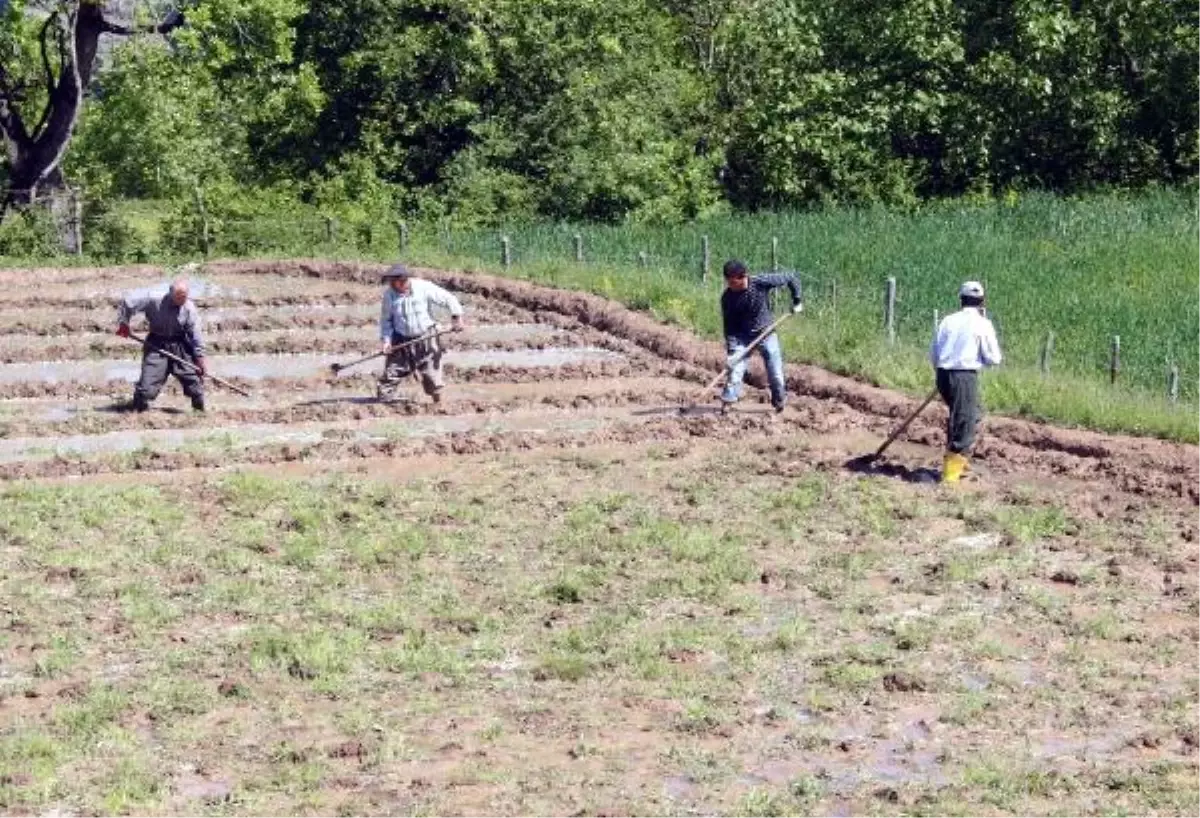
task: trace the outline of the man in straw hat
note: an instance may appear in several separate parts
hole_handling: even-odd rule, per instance
[[[380,279],[387,286],[382,295],[380,330],[381,349],[387,357],[384,372],[377,384],[377,398],[387,401],[394,400],[400,383],[415,372],[419,375],[425,392],[435,404],[440,402],[444,382],[441,363],[442,351],[437,337],[438,325],[433,317],[432,307],[440,307],[450,313],[452,331],[463,330],[463,307],[459,300],[450,292],[427,280],[411,276],[405,265],[397,264],[388,269]]]

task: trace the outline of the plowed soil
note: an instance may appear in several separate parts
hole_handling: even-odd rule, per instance
[[[211,333],[216,372],[241,385],[265,378],[266,398],[278,394],[285,400],[323,367],[373,345],[371,305],[377,301],[379,265],[290,262],[228,262],[208,264],[199,278],[197,302],[216,316]],[[452,349],[476,351],[470,365],[476,376],[501,382],[509,365],[502,358],[521,349],[564,350],[563,365],[575,365],[568,350],[574,346],[623,350],[632,372],[665,370],[694,382],[722,365],[722,349],[600,298],[481,275],[424,270],[420,273],[462,294],[480,326],[449,343]],[[102,306],[110,308],[123,291],[161,285],[152,267],[133,268],[3,271],[0,276],[8,285],[0,299],[0,361],[0,394],[5,398],[119,394],[121,382],[136,378],[136,349],[121,363],[100,361],[85,373],[70,365],[34,363],[112,358],[123,344],[105,333]],[[992,473],[1030,473],[1090,480],[1145,496],[1167,496],[1197,503],[1197,448],[1153,440],[1104,435],[994,417],[984,423],[976,461]],[[808,367],[788,366],[788,384],[798,398],[775,426],[798,434],[868,430],[881,433],[913,407],[912,399]],[[930,447],[922,462],[899,464],[911,468],[935,463],[945,415],[937,407],[913,424],[907,438]],[[306,358],[303,365],[270,367],[255,363],[251,372],[234,357],[262,353],[336,353],[328,358]],[[665,439],[696,437],[686,424],[666,422],[658,430]],[[539,380],[553,380],[553,370],[511,357],[514,369],[536,367]],[[21,430],[22,419],[8,420],[18,410],[0,406],[10,435]],[[169,389],[162,402],[179,404],[178,393]],[[520,321],[555,328],[519,330]],[[497,350],[495,366],[488,365],[487,350]],[[460,374],[452,353],[448,359],[451,373]],[[215,390],[212,404],[219,413],[221,395]],[[525,380],[528,375],[514,372],[513,381]],[[361,369],[354,377],[367,388]],[[750,379],[761,386],[761,372]],[[28,294],[37,281],[38,296]],[[578,373],[564,368],[565,378]]]
[[[0,639],[0,758],[0,812],[396,813],[859,812],[1188,811],[1165,793],[1196,768],[1195,692],[1181,669],[1195,670],[1197,447],[1067,429],[990,415],[983,424],[970,476],[959,488],[937,485],[946,412],[932,406],[879,463],[862,461],[916,401],[815,368],[788,365],[789,407],[772,413],[757,360],[745,399],[726,417],[700,389],[724,363],[721,347],[602,298],[467,272],[416,271],[461,295],[469,328],[445,338],[447,389],[437,406],[410,380],[394,403],[374,399],[379,358],[335,375],[329,367],[375,351],[381,265],[266,261],[207,263],[193,280],[211,344],[210,372],[252,392],[247,398],[209,382],[209,411],[195,414],[173,381],[146,414],[127,411],[140,350],[114,335],[116,300],[127,290],[166,286],[159,268],[0,270],[0,482],[14,516],[0,519]],[[212,531],[169,541],[206,555],[184,576],[164,554],[167,521],[131,531],[109,521],[104,503],[75,517],[51,510],[93,491],[137,515],[132,492],[179,505],[182,525]],[[304,503],[342,502],[314,516],[276,497],[254,475],[322,481]],[[128,770],[117,784],[100,772],[94,747],[146,764],[153,786]],[[419,520],[452,565],[443,578],[419,543],[389,521]],[[312,616],[349,624],[304,644],[291,630]],[[105,571],[137,576],[143,559],[158,583],[130,596]],[[98,689],[132,697],[97,729]],[[356,554],[352,570],[322,562],[335,540]],[[91,524],[106,562],[84,559]],[[937,630],[938,611],[950,611],[954,633]],[[254,602],[258,582],[276,596]]]

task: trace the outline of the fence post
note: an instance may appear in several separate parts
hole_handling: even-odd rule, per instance
[[[1179,370],[1177,364],[1171,364],[1168,379],[1168,393],[1169,401],[1173,404],[1178,403],[1179,395]]]
[[[708,235],[701,236],[701,256],[702,254],[701,267],[702,281],[707,282],[709,278],[711,257],[710,256],[710,244]]]
[[[502,236],[501,241],[501,260],[502,266],[506,269],[511,266],[511,243],[508,236]]]
[[[333,243],[335,232],[335,220],[329,216],[325,216],[325,237],[327,243]]]
[[[1054,346],[1055,336],[1053,331],[1048,331],[1044,340],[1039,367],[1042,375],[1049,375]]]
[[[407,222],[401,219],[397,224],[399,249],[401,253],[405,252],[409,243],[409,230]]]
[[[639,266],[644,268],[648,266],[648,254],[644,251],[639,251],[638,256],[638,260]]]
[[[838,281],[836,277],[831,281],[831,305],[833,314],[834,334],[835,338],[840,338],[839,331],[838,304]]]
[[[935,336],[940,326],[940,314],[938,310],[934,308],[933,315],[933,327]]]
[[[82,198],[76,188],[71,191],[72,201],[72,230],[74,246],[74,254],[78,256],[82,256],[84,251],[83,242],[83,215]]]
[[[582,263],[584,259],[583,239],[582,235],[577,233],[573,236],[575,261],[578,263]]]
[[[895,311],[896,289],[896,277],[888,277],[886,284],[885,311],[885,325],[888,343],[895,344]]]
[[[1120,369],[1120,335],[1113,335],[1111,343],[1110,368],[1110,382],[1115,385]]]
[[[780,268],[779,255],[779,241],[777,237],[772,237],[771,244],[771,258],[772,272],[778,272]]]
[[[201,188],[198,185],[194,187],[194,194],[198,212],[201,219],[202,227],[202,250],[206,258],[211,252],[209,222]]]

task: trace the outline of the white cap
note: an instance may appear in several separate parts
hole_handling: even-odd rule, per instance
[[[984,295],[984,289],[981,283],[974,281],[967,281],[960,286],[959,294],[960,298],[963,297],[982,298]]]

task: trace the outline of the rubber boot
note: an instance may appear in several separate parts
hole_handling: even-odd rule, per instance
[[[135,393],[131,405],[132,410],[138,413],[142,413],[147,411],[149,407],[148,401],[139,393]]]
[[[434,405],[438,405],[442,402],[441,390],[437,390],[430,393],[430,397]]]
[[[202,396],[191,398],[191,406],[194,411],[204,413],[206,410],[205,398]]]
[[[947,452],[944,457],[943,469],[942,473],[941,482],[946,483],[955,483],[959,482],[961,478],[968,460],[963,455],[952,452]]]

